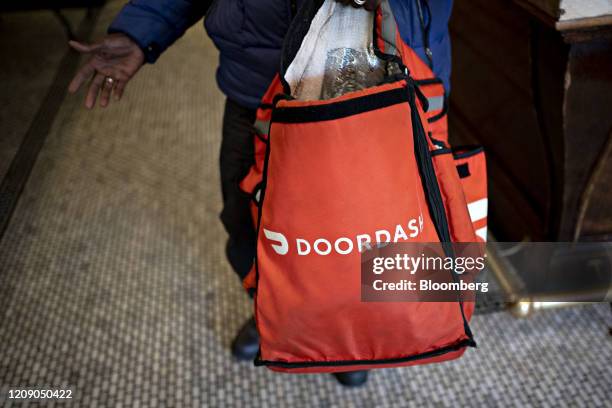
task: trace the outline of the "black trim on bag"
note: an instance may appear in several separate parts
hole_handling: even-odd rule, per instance
[[[467,178],[471,176],[471,174],[468,163],[464,163],[456,166],[459,177],[461,179]]]
[[[482,146],[472,145],[467,146],[463,146],[452,149],[453,155],[454,160],[459,160],[471,158],[484,152],[484,148]],[[456,165],[457,171],[460,179],[467,178],[471,176],[471,172],[469,166],[469,162],[467,162],[462,164]]]
[[[417,159],[418,168],[421,176],[423,188],[427,199],[427,203],[438,235],[446,256],[454,258],[454,252],[450,233],[450,229],[445,208],[433,163],[433,157],[427,142],[427,137],[421,121],[416,102],[417,96],[422,102],[423,96],[418,87],[413,80],[408,80],[408,85],[406,89],[410,106],[412,124],[414,141],[414,152]],[[458,299],[460,310],[464,325],[464,330],[469,339],[475,344],[469,324],[465,315],[464,306],[461,294],[459,294]],[[454,271],[451,274],[454,282],[457,282],[457,277]]]
[[[260,193],[260,198],[258,204],[253,194],[253,199],[257,204],[256,240],[256,248],[254,260],[255,270],[255,281],[254,288],[249,289],[249,295],[253,297],[254,316],[257,324],[257,317],[258,301],[256,296],[258,292],[260,275],[258,253],[262,214],[267,188],[269,161],[271,145],[270,141],[273,118],[270,121],[270,126],[268,134],[268,143],[266,143],[266,147],[262,177],[261,181],[258,185]],[[261,348],[259,347],[254,363],[261,358]],[[256,327],[258,332],[260,328]]]
[[[448,112],[449,107],[448,104],[448,97],[446,93],[442,94],[443,100],[443,106],[440,112],[432,117],[428,118],[428,123],[433,123],[443,118]],[[416,80],[413,82],[418,86],[442,85],[444,91],[444,84],[442,80],[436,76],[432,78]]]
[[[265,144],[269,143],[268,142],[266,138],[264,138],[264,135],[257,131],[255,131],[255,136],[261,141]]]
[[[270,125],[270,130],[269,130],[264,159],[264,164],[262,178],[261,182],[257,184],[252,199],[257,203],[257,207],[256,240],[258,244],[260,232],[262,214],[264,202],[267,190],[268,168],[271,145],[270,140],[271,134],[272,120],[271,118]],[[255,270],[255,283],[254,294],[256,294],[259,286],[259,273],[258,250],[259,245],[256,245],[255,258],[254,256]],[[260,195],[259,202],[256,201],[254,195],[259,187]],[[254,315],[257,316],[257,302],[255,299],[254,306],[255,311]]]
[[[414,79],[415,84],[419,86],[438,85],[442,85],[443,87],[443,82],[440,78],[434,77],[433,78],[421,79]]]
[[[379,35],[378,37],[378,26],[377,24],[376,13],[374,17],[373,30],[373,47],[375,55],[380,59],[388,64],[391,62],[398,64],[399,69],[404,73],[406,77],[409,75],[409,71],[403,62],[402,58],[398,55],[384,53],[379,47],[378,44]]]
[[[485,150],[482,146],[474,145],[469,146],[463,146],[452,149],[453,151],[453,155],[454,159],[463,159],[471,157],[481,153]]]
[[[333,120],[355,115],[371,111],[406,102],[408,101],[408,96],[405,87],[402,87],[378,93],[376,93],[342,101],[310,106],[288,107],[275,108],[272,115],[273,122],[282,123],[299,123],[316,122]]]
[[[443,106],[441,112],[429,118],[428,119],[428,123],[433,123],[439,120],[445,116],[448,112],[448,97],[446,93],[442,95],[443,97]],[[414,81],[417,86],[442,85],[444,91],[444,84],[442,80],[437,77],[432,78],[415,80]]]
[[[346,366],[367,365],[395,364],[436,357],[468,347],[476,347],[476,343],[470,339],[465,339],[455,344],[439,348],[431,351],[410,356],[397,358],[364,360],[349,360],[327,361],[292,362],[261,360],[259,352],[254,362],[254,366],[270,366],[290,369],[295,368]]]
[[[434,156],[436,156],[444,154],[451,154],[452,152],[452,150],[448,148],[441,148],[431,151],[431,155]]]
[[[429,138],[434,145],[441,148],[448,148],[447,144],[444,141],[436,139],[433,137],[432,132],[428,132],[428,134]]]
[[[261,204],[262,194],[262,182],[259,182],[254,188],[251,194],[250,193],[250,197],[253,202],[255,206],[259,208]],[[259,192],[259,200],[258,202],[257,195]]]
[[[449,227],[440,190],[432,161],[432,154],[429,149],[424,129],[419,115],[415,97],[416,91],[416,85],[412,82],[407,88],[408,99],[411,109],[411,119],[414,136],[414,151],[422,181],[424,191],[428,199],[427,202],[441,243],[451,243]]]
[[[273,98],[273,103],[272,107],[273,111],[279,101],[282,100],[294,100],[296,99],[292,96],[288,94],[282,93],[278,93],[280,94],[276,94]]]
[[[433,123],[441,119],[446,115],[448,114],[449,107],[448,100],[446,93],[442,96],[444,97],[443,102],[443,106],[441,112],[435,115],[430,118],[428,118],[428,123]]]

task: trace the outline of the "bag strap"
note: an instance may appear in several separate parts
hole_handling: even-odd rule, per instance
[[[384,55],[392,55],[401,57],[400,53],[397,46],[397,24],[392,10],[388,0],[383,0],[376,11],[374,31],[374,43],[375,49],[379,50]]]

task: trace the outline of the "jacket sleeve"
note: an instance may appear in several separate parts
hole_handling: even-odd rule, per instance
[[[137,43],[144,52],[147,63],[152,63],[156,61],[160,54],[184,34],[186,30],[203,17],[213,0],[131,0],[123,8],[111,24],[108,30],[109,33],[124,33]]]

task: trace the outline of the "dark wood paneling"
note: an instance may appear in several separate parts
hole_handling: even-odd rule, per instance
[[[488,157],[490,192],[490,228],[500,239],[515,240],[527,237],[533,240],[571,240],[578,236],[604,236],[612,233],[612,194],[607,187],[612,176],[609,155],[604,148],[609,145],[612,132],[612,50],[610,30],[601,27],[568,33],[565,37],[550,24],[516,4],[505,0],[457,0],[450,25],[453,44],[453,67],[451,100],[449,121],[451,141],[456,144],[477,142],[485,146]]]
[[[549,164],[546,158],[546,147],[539,128],[532,89],[531,38],[531,16],[522,9],[501,0],[456,1],[450,27],[453,41],[453,66],[450,119],[452,137],[455,144],[475,139],[486,147],[491,181],[491,224],[510,239],[521,239],[524,235],[538,240],[546,235],[547,228],[546,209],[550,199]]]

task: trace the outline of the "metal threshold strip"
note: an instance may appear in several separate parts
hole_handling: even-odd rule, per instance
[[[605,289],[590,291],[571,292],[542,295],[525,295],[525,287],[516,273],[513,266],[491,247],[487,247],[487,267],[499,284],[508,309],[514,316],[522,318],[527,317],[538,311],[565,307],[589,305],[600,303],[592,301],[592,299],[600,298],[602,299],[606,298],[607,294]],[[495,239],[489,233],[489,240],[495,243]]]
[[[65,98],[68,84],[76,71],[80,60],[79,54],[71,50],[67,50],[59,65],[50,87],[31,123],[0,185],[0,241],[4,234],[38,157],[57,114]],[[88,39],[91,35],[102,8],[92,8],[86,15],[77,30],[76,35],[78,39]]]

